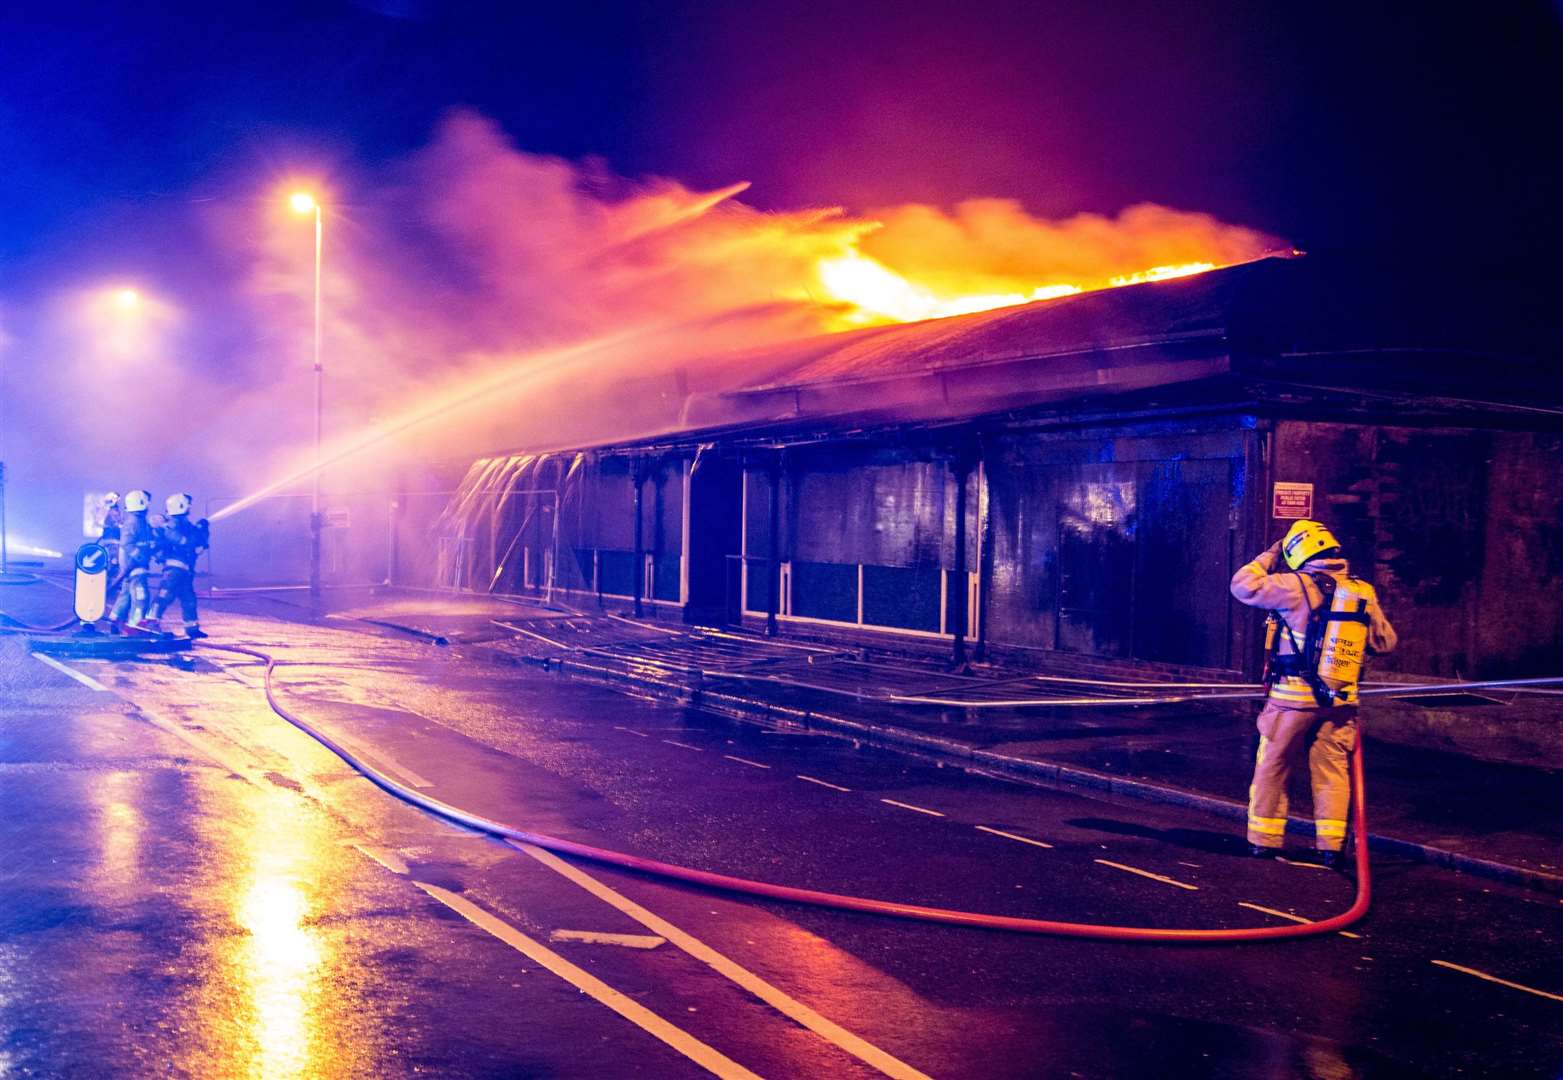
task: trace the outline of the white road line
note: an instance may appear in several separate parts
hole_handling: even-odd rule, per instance
[[[90,677],[44,654],[33,652],[34,658],[62,673],[82,685],[97,692],[110,693],[108,688]]]
[[[1290,913],[1240,900],[1237,905],[1253,910],[1298,923],[1307,924],[1316,921]],[[1338,931],[1340,936],[1355,939],[1361,939],[1362,935],[1351,931]]]
[[[1551,1000],[1563,1002],[1563,995],[1547,992],[1504,979],[1481,971],[1442,960],[1435,959],[1430,962],[1437,966],[1460,972],[1500,985],[1525,992]]]
[[[796,774],[798,779],[831,789],[840,792],[850,792],[851,789],[831,783],[803,774]]]
[[[531,939],[512,926],[462,897],[439,887],[421,882],[414,882],[426,893],[458,914],[644,1030],[708,1071],[720,1077],[759,1079],[757,1075],[600,980],[540,943]]]
[[[620,726],[614,726],[614,730],[620,731],[637,737],[646,738],[650,738],[647,733]]]
[[[823,1016],[704,943],[548,851],[529,844],[507,841],[514,846],[666,939],[676,947],[703,963],[807,1029],[881,1072],[898,1080],[931,1080],[926,1075]]]
[[[573,942],[610,945],[641,950],[653,949],[666,943],[666,939],[660,936],[557,929],[550,933],[550,940],[556,942]]]
[[[352,847],[384,868],[398,875],[408,875],[409,867],[399,854],[391,849],[364,844],[353,841],[349,841]]]
[[[772,766],[733,755],[722,755],[725,759],[761,769],[770,769]]]
[[[668,739],[662,739],[661,741],[667,744],[699,752],[703,752],[703,748],[674,740]]]
[[[944,817],[943,813],[933,810],[909,804],[886,798],[882,798],[878,801],[894,806],[916,812],[931,816]]]
[[[1052,849],[1054,845],[1030,838],[981,825],[974,827],[983,832],[1042,848]]]
[[[1097,863],[1154,880],[1192,891],[1198,891],[1198,886],[1182,882],[1175,879],[1123,864],[1098,858],[1093,861]]]

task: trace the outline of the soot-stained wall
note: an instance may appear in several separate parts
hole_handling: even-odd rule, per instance
[[[1314,512],[1339,533],[1355,573],[1372,581],[1401,639],[1397,653],[1379,662],[1383,670],[1451,677],[1498,677],[1554,670],[1563,644],[1563,473],[1558,469],[1563,435],[1495,430],[1283,421],[1276,426],[1273,479],[1313,485]],[[1279,536],[1289,522],[1272,519],[1270,533]]]

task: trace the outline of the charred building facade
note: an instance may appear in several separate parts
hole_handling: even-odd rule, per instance
[[[439,523],[439,584],[504,593],[556,592],[583,602],[615,600],[701,623],[741,623],[783,634],[870,635],[972,655],[1254,676],[1260,661],[1259,624],[1227,595],[1230,575],[1301,516],[1324,518],[1343,539],[1356,572],[1374,582],[1403,639],[1390,669],[1435,676],[1494,677],[1555,668],[1563,641],[1563,421],[1547,343],[1498,346],[1492,328],[1508,318],[1416,302],[1371,276],[1349,281],[1303,260],[1268,260],[1185,279],[1080,295],[977,315],[834,335],[761,356],[772,377],[732,392],[687,400],[682,431],[659,439],[566,452],[502,455],[475,463]]]

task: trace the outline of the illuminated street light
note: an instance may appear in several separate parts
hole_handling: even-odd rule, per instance
[[[289,196],[289,205],[297,213],[314,215],[313,359],[315,382],[314,468],[312,472],[311,529],[311,553],[309,586],[311,597],[318,597],[320,588],[321,534],[322,525],[320,507],[320,471],[322,460],[323,370],[321,355],[321,310],[322,216],[320,203],[310,192],[298,191]]]
[[[120,288],[113,293],[113,303],[121,311],[132,311],[138,309],[141,303],[141,296],[135,288]]]

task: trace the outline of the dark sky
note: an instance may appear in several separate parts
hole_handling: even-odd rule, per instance
[[[1563,66],[1558,8],[1542,3],[1447,4],[1117,3],[852,3],[440,4],[425,0],[348,3],[7,5],[0,28],[0,296],[104,251],[192,200],[247,197],[243,179],[300,162],[366,169],[423,145],[445,109],[464,104],[498,119],[523,149],[575,158],[597,154],[621,174],[667,174],[699,187],[754,180],[747,201],[767,207],[1013,196],[1043,215],[1115,210],[1141,199],[1202,211],[1293,239],[1311,250],[1543,267],[1557,260],[1558,134]]]

